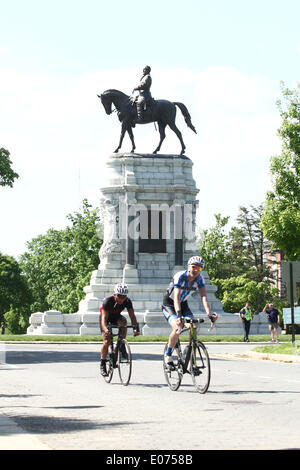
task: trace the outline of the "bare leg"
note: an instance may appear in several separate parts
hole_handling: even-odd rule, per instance
[[[121,330],[122,332],[122,338],[125,339],[127,334],[127,328],[124,328],[127,326],[127,322],[125,317],[121,316],[122,318],[121,317],[117,324],[120,326],[124,326],[125,327]]]
[[[110,337],[107,337],[103,332],[102,338],[103,336],[103,344],[100,353],[102,359],[106,359],[108,351],[108,349],[110,342]]]
[[[179,336],[180,335],[176,332],[178,328],[178,326],[175,319],[171,323],[172,331],[170,334],[168,344],[169,347],[174,348],[178,340]]]

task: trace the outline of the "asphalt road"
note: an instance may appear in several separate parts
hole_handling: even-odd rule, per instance
[[[207,344],[211,358],[212,376],[209,391],[204,395],[195,392],[191,379],[187,374],[178,392],[172,392],[166,385],[162,369],[162,357],[163,345],[132,344],[133,360],[133,371],[130,386],[121,386],[116,370],[111,384],[105,383],[99,373],[99,344],[7,344],[5,353],[6,363],[0,365],[1,382],[0,397],[0,415],[11,423],[11,427],[0,423],[0,448],[5,448],[5,438],[14,439],[14,448],[18,448],[18,438],[29,436],[49,449],[67,450],[78,449],[138,449],[184,449],[189,450],[208,449],[236,450],[247,449],[300,449],[300,364],[285,364],[275,362],[226,357],[223,353],[245,352],[254,346],[247,344]]]

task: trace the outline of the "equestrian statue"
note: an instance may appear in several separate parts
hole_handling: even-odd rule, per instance
[[[181,133],[175,124],[176,112],[176,105],[180,109],[184,117],[187,126],[196,133],[196,130],[191,121],[191,117],[185,105],[179,102],[172,102],[165,100],[154,100],[151,95],[150,88],[152,84],[152,79],[150,74],[151,68],[147,65],[143,70],[143,75],[138,86],[133,91],[131,97],[118,90],[110,89],[105,91],[100,95],[96,95],[100,98],[106,112],[109,116],[113,112],[112,105],[114,106],[121,124],[121,132],[119,144],[114,153],[117,153],[121,147],[125,133],[127,132],[132,143],[131,154],[136,149],[132,129],[138,124],[147,124],[153,122],[157,122],[160,135],[160,141],[153,153],[155,154],[160,150],[162,143],[166,136],[165,129],[167,125],[174,131],[181,143],[181,151],[180,155],[183,155],[185,151],[185,145],[183,141]],[[137,99],[134,95],[135,90],[139,92]]]

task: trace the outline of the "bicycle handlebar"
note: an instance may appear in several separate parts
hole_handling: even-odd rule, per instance
[[[200,323],[204,323],[205,320],[203,319],[187,318],[188,319],[183,319],[183,322],[186,323],[193,324]],[[183,329],[182,324],[176,331],[177,334],[179,334],[181,333]],[[181,318],[183,318],[182,316]]]
[[[189,319],[185,319],[184,322],[187,323],[202,323],[206,320],[202,319],[188,318]]]
[[[135,328],[136,326],[137,325],[132,326],[134,325],[118,325],[108,324],[107,327],[110,328],[119,328],[117,329],[126,328]]]
[[[130,328],[134,329],[138,327],[135,324],[134,326],[132,325],[129,326],[117,325],[108,324],[107,327],[109,331],[112,336],[117,336],[121,335],[121,330],[127,328],[125,329]],[[118,334],[116,331],[114,334],[113,329],[118,329]]]

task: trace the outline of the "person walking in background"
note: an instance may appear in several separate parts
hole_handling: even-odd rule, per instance
[[[1,334],[4,335],[5,333],[5,326],[3,322],[1,324]]]
[[[249,301],[247,301],[244,307],[239,312],[241,320],[243,324],[244,332],[244,342],[249,342],[249,336],[251,321],[253,318],[253,314],[250,307],[251,305]]]
[[[271,303],[272,304],[267,304],[262,311],[268,315],[268,319],[269,327],[271,335],[271,342],[275,341],[274,337],[274,333],[276,333],[277,343],[279,343],[279,331],[278,329],[280,321],[280,315],[279,311],[275,308],[273,304]]]

